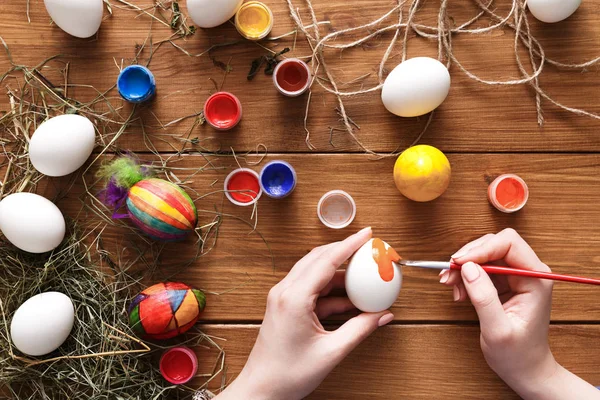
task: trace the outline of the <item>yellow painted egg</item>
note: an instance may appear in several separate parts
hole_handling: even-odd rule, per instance
[[[441,151],[434,147],[427,145],[419,145],[408,148],[398,158],[395,164],[393,173],[395,183],[399,191],[405,196],[413,201],[424,202],[434,200],[443,194],[449,185],[451,173],[451,169],[450,164],[447,158]]]

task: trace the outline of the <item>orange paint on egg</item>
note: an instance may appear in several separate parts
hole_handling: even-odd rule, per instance
[[[394,267],[393,263],[398,261],[402,259],[392,247],[386,248],[385,243],[380,239],[374,237],[372,244],[372,255],[374,260],[378,265],[379,274],[382,279],[387,282],[391,281],[394,277]]]

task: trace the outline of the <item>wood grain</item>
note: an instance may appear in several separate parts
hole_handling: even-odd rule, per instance
[[[520,399],[488,367],[479,348],[479,328],[472,326],[455,326],[424,325],[420,326],[394,326],[381,328],[365,341],[345,360],[340,364],[309,399],[399,399]],[[556,359],[565,367],[590,382],[597,385],[600,381],[600,362],[597,357],[590,357],[589,349],[597,347],[597,339],[600,334],[600,326],[578,325],[553,325],[550,330],[550,343]],[[225,350],[228,368],[226,380],[231,381],[243,366],[258,333],[258,327],[247,325],[209,325],[201,327],[206,333],[228,340],[219,342]],[[199,348],[200,365],[211,367],[216,354]]]
[[[209,146],[246,151],[263,142],[272,152],[307,152],[303,124],[306,96],[292,100],[278,95],[268,76],[260,74],[252,81],[245,80],[251,61],[265,54],[265,50],[251,42],[241,41],[235,45],[218,48],[202,57],[188,57],[167,43],[155,50],[150,66],[158,81],[158,96],[153,102],[139,109],[133,122],[118,144],[123,150],[148,151],[141,137],[142,124],[158,151],[173,151],[182,147],[181,138],[217,138]],[[490,152],[596,151],[600,149],[599,121],[570,114],[544,102],[546,124],[541,129],[537,126],[533,93],[527,86],[487,86],[470,81],[456,66],[451,66],[452,86],[448,100],[439,108],[423,141],[447,151]],[[69,64],[70,84],[92,85],[103,92],[115,84],[118,71],[116,64],[130,64],[137,49],[150,35],[154,44],[170,36],[171,30],[113,0],[113,16],[106,15],[97,38],[83,40],[71,37],[50,24],[42,0],[30,0],[31,24],[27,22],[26,1],[8,0],[1,5],[0,34],[9,46],[17,63],[33,65],[50,56],[62,53]],[[379,92],[347,99],[346,104],[349,114],[361,127],[357,134],[367,147],[384,153],[404,148],[416,139],[427,118],[398,118],[387,112],[381,104]],[[533,32],[543,45],[548,57],[564,62],[582,62],[600,55],[600,26],[596,19],[600,5],[585,1],[575,15],[559,25],[544,25],[531,20]],[[519,76],[513,52],[514,36],[509,30],[498,30],[486,35],[457,35],[452,39],[456,56],[465,67],[485,79],[508,79]],[[210,57],[232,65],[233,70],[227,77],[222,88],[238,95],[244,107],[244,117],[239,127],[228,133],[218,133],[205,124],[190,131],[193,118],[163,129],[160,125],[202,111],[204,101],[214,89],[211,78],[220,83],[224,72],[214,65]],[[566,105],[600,113],[600,96],[596,89],[600,83],[597,65],[582,72],[545,66],[540,84],[549,94]],[[329,66],[342,84],[369,73],[367,78],[354,85],[341,85],[346,91],[376,85],[379,61],[391,37],[390,32],[359,48],[341,53],[328,51]],[[314,84],[309,123],[314,145],[322,152],[361,151],[345,132],[335,132],[332,147],[329,143],[329,127],[341,127],[335,110],[336,100]],[[331,21],[331,25],[321,28],[324,33],[351,27],[383,15],[393,4],[388,0],[371,1],[358,14],[334,1],[314,0],[318,19]],[[238,41],[240,37],[230,23],[218,28],[200,31],[179,44],[193,54],[201,53],[214,44]],[[291,31],[293,27],[285,1],[267,1],[275,15],[274,36]],[[437,56],[437,43],[419,38],[410,38],[408,56]],[[457,24],[475,16],[475,9],[471,2],[451,2],[449,13]],[[265,42],[266,46],[277,50],[297,44],[295,55],[305,56],[310,53],[303,38],[291,36],[276,43]],[[424,1],[415,21],[432,25],[436,21],[438,2]],[[90,88],[70,87],[70,95],[82,101],[97,95]],[[113,89],[110,100],[116,108],[123,104],[122,119],[126,118],[131,107],[121,102]],[[400,60],[401,48],[397,47],[385,68],[390,71]],[[61,79],[54,70],[44,71],[57,86]],[[139,61],[145,63],[150,55],[148,41]],[[508,5],[499,1],[497,12],[506,14]],[[7,57],[1,55],[0,71],[8,67]],[[0,109],[8,109],[7,98],[1,97]],[[309,18],[302,2],[297,2],[303,16]],[[151,4],[148,0],[134,2],[141,7]],[[9,80],[4,83],[15,89],[16,81]],[[489,21],[484,19],[479,24],[484,27]]]
[[[376,235],[390,243],[407,259],[445,260],[465,243],[485,234],[510,227],[519,231],[543,260],[556,272],[593,277],[600,277],[600,229],[595,217],[600,200],[599,155],[453,154],[449,156],[453,172],[450,187],[442,197],[430,203],[414,203],[401,196],[394,186],[391,172],[394,160],[371,161],[364,155],[272,155],[266,159],[282,157],[296,167],[299,183],[291,197],[278,201],[264,197],[259,201],[257,232],[265,238],[269,248],[251,227],[231,217],[226,217],[220,227],[218,241],[213,251],[187,268],[182,268],[180,264],[191,257],[197,249],[192,240],[182,243],[151,247],[133,240],[125,225],[121,228],[104,232],[104,241],[118,244],[120,257],[138,260],[139,253],[148,255],[138,261],[139,267],[158,268],[156,279],[177,278],[211,292],[234,291],[218,296],[209,296],[205,320],[210,321],[261,321],[268,290],[282,278],[298,260],[314,247],[340,239],[366,226],[372,226]],[[398,321],[474,321],[476,317],[469,304],[453,304],[451,290],[438,284],[436,272],[405,268],[405,279],[401,296],[392,309]],[[172,160],[173,173],[182,180],[193,197],[213,191],[217,193],[196,201],[200,214],[200,225],[212,221],[215,208],[224,213],[250,220],[251,210],[235,206],[223,199],[222,188],[224,178],[235,164],[231,157],[213,157],[209,159],[216,170],[196,171],[207,162],[205,158],[195,155]],[[556,283],[552,318],[556,321],[600,321],[600,293],[594,286]],[[487,203],[487,181],[504,172],[517,173],[529,184],[530,200],[524,209],[513,215],[501,214]],[[338,231],[323,227],[316,214],[316,205],[322,194],[333,189],[342,189],[353,195],[358,207],[356,220],[348,228]],[[76,181],[69,193],[58,204],[69,215],[98,224],[98,219],[80,213],[82,199],[89,202],[89,198],[81,195],[81,184]],[[67,191],[72,182],[53,180],[46,193]]]

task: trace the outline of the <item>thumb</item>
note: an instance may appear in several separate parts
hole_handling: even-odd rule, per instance
[[[346,357],[350,352],[369,336],[379,327],[387,324],[394,319],[394,315],[387,310],[379,313],[363,313],[349,320],[336,330],[332,334],[330,338],[334,344],[334,346],[340,350],[342,358]]]
[[[496,288],[487,274],[479,265],[471,262],[462,265],[461,273],[466,290],[473,305],[479,317],[482,334],[486,337],[486,333],[492,333],[499,328],[508,324],[508,319],[505,313]]]

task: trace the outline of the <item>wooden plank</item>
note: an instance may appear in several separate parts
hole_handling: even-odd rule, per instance
[[[365,341],[345,360],[340,364],[309,399],[345,400],[402,398],[409,399],[519,399],[517,395],[498,378],[485,362],[479,347],[479,328],[474,326],[442,326],[438,325],[404,326],[395,325],[382,328]],[[555,357],[559,363],[584,379],[596,385],[600,383],[600,362],[598,357],[592,357],[588,349],[596,347],[600,332],[600,326],[580,325],[552,325],[550,331],[550,343]],[[220,343],[226,351],[227,381],[233,379],[243,366],[258,334],[258,327],[246,325],[209,325],[201,327],[206,333],[228,340]],[[200,365],[206,368],[201,372],[209,372],[207,368],[213,365],[215,353],[199,348]]]
[[[208,56],[190,58],[167,43],[155,51],[150,66],[158,81],[158,96],[152,103],[138,109],[137,117],[118,144],[122,149],[147,152],[148,148],[142,139],[142,124],[158,150],[171,151],[182,148],[182,138],[217,138],[203,144],[212,148],[248,150],[263,142],[273,152],[307,152],[303,126],[306,98],[289,99],[281,97],[272,86],[270,77],[260,74],[250,83],[246,78],[251,61],[267,52],[252,42],[242,41],[234,45],[215,49],[210,56],[232,65],[233,69],[222,88],[238,95],[244,107],[244,117],[239,127],[228,133],[218,133],[206,125],[191,129],[193,118],[163,129],[156,118],[163,124],[201,111],[204,101],[214,89],[211,78],[220,83],[224,75]],[[600,151],[599,121],[572,115],[544,102],[546,124],[542,130],[537,126],[533,93],[527,86],[487,86],[470,81],[456,66],[451,66],[453,84],[449,97],[436,114],[423,141],[447,151],[487,152],[524,151]],[[146,41],[151,26],[154,43],[171,36],[170,29],[135,11],[127,11],[119,1],[112,1],[114,16],[106,15],[97,39],[83,40],[70,37],[51,23],[41,0],[30,0],[31,23],[27,22],[26,1],[8,0],[1,4],[0,34],[9,46],[17,63],[33,65],[50,56],[63,53],[69,64],[70,84],[91,85],[105,91],[115,83],[118,72],[116,64],[128,65],[134,57],[138,46]],[[600,51],[600,25],[598,21],[598,4],[585,1],[573,16],[561,24],[543,25],[531,19],[533,32],[545,48],[548,57],[565,62],[580,62],[596,57]],[[379,92],[347,99],[346,104],[349,114],[361,127],[357,134],[367,147],[384,153],[407,147],[417,136],[425,123],[425,118],[402,119],[389,114],[381,104]],[[514,38],[509,30],[499,30],[485,35],[455,35],[453,45],[456,55],[467,68],[486,79],[506,79],[519,76],[513,52]],[[584,72],[561,70],[547,65],[540,80],[544,90],[568,106],[600,112],[598,88],[600,77],[595,66]],[[393,34],[385,34],[360,48],[339,53],[328,51],[329,66],[341,82],[349,82],[366,74],[372,74],[355,85],[342,86],[346,91],[376,85],[379,61]],[[308,125],[314,144],[320,152],[360,151],[359,147],[344,132],[334,132],[333,147],[329,144],[329,127],[341,127],[335,110],[336,100],[315,84]],[[321,29],[324,33],[351,27],[383,15],[393,4],[387,0],[372,1],[357,14],[337,1],[314,0],[318,19],[331,21],[330,27]],[[231,23],[218,28],[200,31],[180,44],[193,54],[201,53],[212,45],[240,40]],[[293,29],[285,1],[266,1],[272,7],[276,22],[273,35],[281,35]],[[423,39],[410,38],[408,56],[437,56],[437,43]],[[476,15],[472,2],[452,2],[448,13],[457,24]],[[310,54],[301,35],[263,44],[277,50],[298,43],[295,55]],[[431,25],[436,22],[438,2],[424,1],[415,21]],[[69,93],[82,102],[97,93],[82,87],[70,87]],[[390,70],[400,61],[401,47],[397,46],[385,69]],[[61,79],[57,71],[43,70],[57,86]],[[114,89],[110,94],[110,101],[116,107],[123,105]],[[509,4],[497,2],[497,13],[507,13]],[[7,59],[3,54],[0,58],[0,71],[8,68]],[[125,104],[120,117],[124,121],[132,107]],[[5,110],[9,107],[5,96],[0,96],[0,109]],[[146,50],[140,56],[140,62],[146,62],[150,53]],[[14,90],[18,84],[10,78],[5,84]],[[304,17],[308,20],[304,3],[297,2]],[[135,1],[141,8],[152,3]],[[478,25],[486,26],[488,19]]]
[[[269,250],[252,228],[231,217],[224,218],[214,250],[185,269],[180,265],[198,250],[193,239],[182,243],[148,246],[133,240],[126,227],[105,231],[104,242],[118,243],[121,260],[137,259],[139,251],[146,256],[137,262],[140,268],[159,268],[155,279],[179,279],[209,291],[222,293],[235,288],[232,292],[218,296],[209,296],[205,321],[261,321],[268,290],[282,278],[299,259],[314,247],[341,239],[365,226],[372,226],[376,235],[392,244],[405,258],[445,260],[462,245],[484,234],[512,226],[520,232],[543,260],[557,272],[600,277],[600,229],[598,219],[600,155],[516,154],[453,154],[449,156],[453,171],[450,187],[442,197],[431,203],[414,203],[401,196],[394,186],[392,176],[393,158],[373,162],[363,155],[272,155],[266,159],[282,157],[296,167],[299,181],[296,191],[288,198],[278,201],[264,197],[259,201],[257,230],[266,240],[274,258],[273,266]],[[405,281],[400,297],[392,309],[399,321],[474,321],[476,317],[469,304],[453,304],[451,290],[437,283],[437,274],[431,271],[404,269]],[[559,283],[555,287],[555,298],[552,318],[556,321],[600,321],[600,292],[593,286]],[[222,189],[224,177],[235,164],[231,157],[209,157],[216,170],[197,171],[207,162],[201,155],[176,158],[169,164],[180,180],[189,182],[186,189],[195,197]],[[487,184],[492,177],[507,172],[518,173],[530,186],[530,201],[524,209],[513,215],[502,214],[489,205],[486,196]],[[338,231],[323,227],[316,214],[316,205],[322,194],[333,189],[344,189],[355,198],[358,210],[356,219],[349,228]],[[82,182],[76,182],[69,193],[70,182],[53,179],[44,193],[48,196],[57,191],[67,192],[67,197],[58,203],[65,213],[94,225],[100,221],[93,215],[80,214],[82,194]],[[214,216],[215,208],[224,213],[249,220],[252,210],[231,205],[220,192],[196,201],[200,214],[200,224],[208,224]]]

